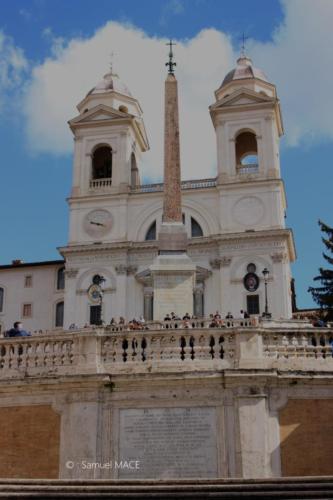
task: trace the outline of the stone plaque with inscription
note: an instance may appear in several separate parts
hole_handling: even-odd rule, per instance
[[[139,468],[135,470],[123,468],[118,470],[119,478],[135,479],[186,478],[197,477],[195,478],[218,477],[217,457],[218,453],[216,411],[214,407],[186,407],[181,408],[120,409],[119,443],[117,460],[128,461],[132,460],[139,461]]]

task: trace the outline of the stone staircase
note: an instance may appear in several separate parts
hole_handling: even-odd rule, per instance
[[[151,499],[157,500],[180,499],[263,499],[267,500],[286,499],[300,499],[304,500],[317,499],[333,499],[333,476],[326,477],[303,477],[264,479],[218,479],[196,480],[149,480],[137,481],[115,480],[58,480],[0,479],[0,498],[100,498],[142,500]]]

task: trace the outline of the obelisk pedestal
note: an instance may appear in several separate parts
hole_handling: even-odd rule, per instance
[[[169,65],[169,73],[165,82],[165,119],[164,142],[164,192],[162,225],[158,236],[159,254],[150,268],[152,274],[154,291],[153,316],[155,320],[163,320],[166,314],[173,312],[179,317],[183,317],[187,313],[193,315],[193,292],[195,284],[195,277],[196,267],[187,254],[187,235],[182,219],[181,191],[180,155],[177,81],[173,73],[172,45],[170,41]]]

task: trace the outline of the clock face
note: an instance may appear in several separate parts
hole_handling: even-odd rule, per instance
[[[84,221],[84,229],[91,237],[95,238],[99,238],[106,235],[111,229],[113,220],[111,213],[104,209],[97,209],[90,212],[85,216]]]

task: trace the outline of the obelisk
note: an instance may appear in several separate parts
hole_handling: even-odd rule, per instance
[[[172,42],[169,42],[169,60],[166,64],[168,68],[168,73],[165,83],[165,109],[164,132],[164,178],[163,211],[161,228],[158,237],[158,244],[159,254],[151,267],[154,291],[154,319],[160,320],[164,319],[165,315],[172,312],[181,317],[186,313],[193,314],[193,291],[195,283],[195,273],[196,267],[187,254],[187,235],[182,219],[181,188],[180,148],[179,127],[178,100],[177,81],[174,74],[174,68],[176,64],[173,60]]]

